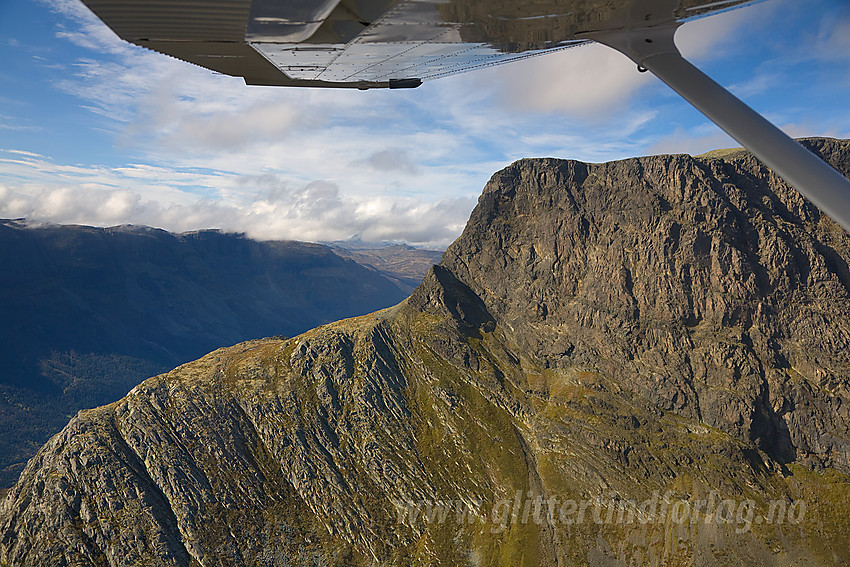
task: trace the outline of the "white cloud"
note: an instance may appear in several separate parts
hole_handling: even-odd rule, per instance
[[[657,81],[651,75],[637,72],[635,64],[622,54],[599,44],[591,43],[529,60],[477,72],[474,81],[482,88],[495,88],[499,94],[499,100],[507,110],[543,113],[557,113],[584,120],[593,126],[610,121],[612,115],[627,115],[630,103],[649,85],[657,85]],[[697,60],[719,56],[725,52],[724,41],[730,36],[760,17],[764,9],[757,6],[742,10],[736,10],[687,23],[678,31],[676,38],[677,44],[685,57]]]
[[[654,151],[699,153],[730,142],[712,126],[674,123],[670,109],[676,99],[650,75],[637,73],[629,59],[603,46],[591,45],[512,64],[430,82],[413,91],[359,91],[246,87],[240,79],[223,76],[122,42],[76,0],[53,0],[50,4],[68,18],[58,40],[85,53],[66,66],[58,87],[78,100],[80,105],[99,115],[123,158],[119,166],[93,155],[85,164],[58,163],[37,154],[38,147],[0,155],[0,171],[6,185],[0,193],[0,214],[59,222],[144,223],[177,231],[216,226],[262,238],[332,240],[358,234],[366,238],[446,243],[459,234],[480,190],[493,172],[516,158],[542,155],[600,161]],[[684,54],[702,63],[730,59],[742,45],[741,36],[760,29],[772,17],[795,4],[789,0],[778,0],[686,24],[676,38]],[[846,59],[848,35],[842,25],[826,20],[807,41],[812,57]],[[783,83],[784,74],[768,65],[734,87],[743,96],[765,95]],[[808,124],[782,115],[779,123]]]
[[[52,163],[40,156],[20,156],[0,159],[0,164],[15,177],[28,178],[29,182],[20,184],[0,183],[0,217],[9,218],[25,217],[33,221],[95,225],[144,224],[180,232],[204,227],[244,233],[259,239],[336,240],[358,234],[365,239],[398,240],[438,247],[447,245],[459,234],[476,200],[471,195],[430,200],[406,197],[344,195],[336,183],[326,180],[315,180],[303,185],[276,174],[245,176],[224,172],[195,172],[140,165],[116,168],[72,166]],[[213,197],[208,190],[199,195],[196,189],[199,185],[218,188]],[[27,175],[27,169],[37,171],[37,175]]]
[[[473,79],[480,85],[493,82],[499,93],[499,100],[506,108],[543,113],[557,112],[598,122],[605,119],[613,109],[615,111],[627,104],[637,91],[651,81],[650,77],[636,72],[634,64],[620,53],[598,44],[590,44],[480,72]]]
[[[0,149],[0,152],[8,153],[26,157],[31,158],[46,158],[41,154],[37,153],[23,150],[11,149]]]
[[[777,2],[766,2],[724,12],[685,23],[677,32],[675,38],[676,44],[684,57],[697,62],[704,60],[725,56],[734,50],[734,43],[729,41],[730,38],[747,32],[760,22],[764,20],[777,10]]]
[[[144,224],[178,232],[207,227],[245,233],[256,239],[291,239],[312,241],[345,239],[357,234],[367,240],[400,240],[432,247],[444,247],[454,239],[464,224],[475,199],[464,197],[427,202],[409,198],[387,198],[359,199],[343,197],[334,183],[317,181],[270,201],[266,196],[258,195],[255,201],[242,205],[231,202],[197,199],[186,204],[166,204],[145,199],[135,191],[80,185],[61,187],[11,187],[0,184],[0,217],[9,218],[25,217],[36,222],[83,224],[102,226],[133,223]]]

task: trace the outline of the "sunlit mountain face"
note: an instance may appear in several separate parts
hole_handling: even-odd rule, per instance
[[[524,159],[494,174],[465,229],[410,297],[389,309],[320,326],[292,338],[265,338],[222,349],[142,383],[113,404],[80,413],[32,459],[0,507],[0,559],[9,564],[302,565],[558,565],[846,565],[850,476],[848,389],[850,382],[850,236],[744,150],[723,150],[700,156],[663,155],[596,164],[554,159]],[[850,142],[815,138],[804,145],[847,174]]]

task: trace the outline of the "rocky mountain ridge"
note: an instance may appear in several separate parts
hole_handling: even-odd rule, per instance
[[[95,227],[28,224],[23,221],[0,221],[0,368],[0,487],[12,486],[26,461],[81,408],[90,408],[119,399],[142,380],[200,356],[216,348],[269,335],[295,335],[324,322],[365,313],[397,303],[410,292],[374,269],[341,258],[326,246],[296,242],[257,242],[240,235],[209,230],[178,234],[142,226]]]
[[[36,455],[0,506],[0,560],[9,565],[611,565],[848,565],[850,482],[848,392],[850,380],[850,237],[744,151],[701,156],[655,156],[595,165],[563,160],[523,160],[492,176],[464,232],[409,298],[393,308],[319,327],[291,339],[263,339],[223,349],[144,382],[118,402],[79,414]],[[850,173],[850,142],[818,138],[804,142],[845,174]]]

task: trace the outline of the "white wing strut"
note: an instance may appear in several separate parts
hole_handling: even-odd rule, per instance
[[[649,70],[737,141],[850,233],[850,182],[829,165],[792,139],[682,57],[674,42],[674,35],[680,24],[672,23],[662,26],[641,28],[635,27],[589,33],[587,37],[621,52],[637,63],[640,70]]]

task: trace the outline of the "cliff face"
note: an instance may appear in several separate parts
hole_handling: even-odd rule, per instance
[[[850,473],[850,407],[842,404],[850,376],[850,281],[848,236],[745,152],[729,153],[722,159],[666,156],[596,165],[548,160],[520,161],[498,174],[487,186],[463,236],[447,251],[443,265],[482,298],[488,311],[507,328],[522,350],[544,368],[594,367],[661,408],[720,429],[744,441],[753,441],[777,462],[805,461],[812,466],[832,466]],[[850,153],[845,142],[818,140],[809,146],[849,172]]]
[[[389,310],[320,327],[292,339],[255,341],[224,349],[145,382],[115,404],[80,413],[32,459],[0,508],[0,559],[10,565],[630,565],[841,565],[849,563],[850,419],[848,412],[850,305],[850,237],[744,152],[722,152],[700,157],[657,156],[596,165],[554,160],[523,160],[494,175],[462,235],[408,300]],[[818,139],[807,143],[845,173],[850,172],[850,142]]]

